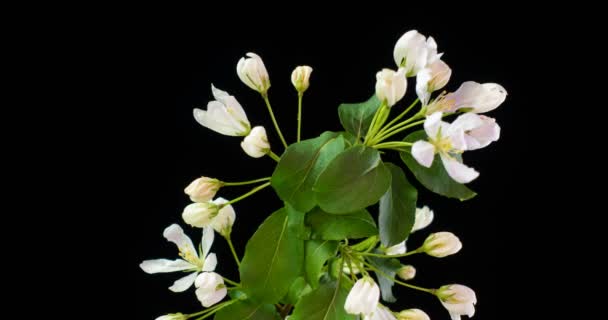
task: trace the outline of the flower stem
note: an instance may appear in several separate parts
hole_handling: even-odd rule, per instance
[[[253,180],[246,181],[240,182],[221,182],[222,186],[238,186],[251,184],[255,184],[255,183],[268,181],[272,178],[270,177],[264,177],[266,178],[261,178]]]
[[[277,162],[281,161],[280,160],[280,157],[270,150],[269,151],[267,155]]]
[[[224,280],[226,282],[232,285],[239,287],[241,286],[240,283],[238,283],[234,281],[222,276],[222,277]]]
[[[418,248],[418,249],[408,252],[402,254],[394,255],[388,255],[372,253],[359,253],[359,255],[366,256],[371,256],[383,258],[393,258],[404,257],[423,252],[421,248]]]
[[[426,121],[422,120],[411,123],[411,124],[400,127],[402,124],[407,123],[411,120],[415,120],[417,116],[415,116],[398,125],[390,129],[390,131],[387,131],[380,136],[378,136],[374,139],[373,143],[376,144],[385,140],[394,135],[407,129],[423,123]]]
[[[411,147],[413,144],[414,143],[395,141],[389,141],[391,142],[380,143],[372,146],[373,148],[378,149],[387,149],[392,148],[407,147]]]
[[[417,286],[407,283],[398,280],[393,277],[388,276],[387,274],[381,271],[374,266],[364,261],[363,260],[363,264],[365,264],[369,269],[386,278],[395,282],[396,283],[401,285],[407,287],[417,290],[426,292],[435,295],[435,289],[430,289]]]
[[[288,146],[285,140],[281,131],[274,115],[270,102],[268,98],[268,94],[266,93],[262,93],[262,96],[265,102],[269,112],[274,125],[277,132],[285,148]]]
[[[233,256],[236,262],[238,267],[240,268],[240,259],[239,259],[232,242],[231,239],[230,235],[226,236],[228,237],[225,237]],[[234,285],[236,283],[232,281],[227,281]]]
[[[227,303],[228,305],[234,303],[233,301],[237,301],[235,300],[230,300],[232,301],[227,301],[225,302],[212,307],[201,311],[196,313],[186,315],[186,318],[191,318],[202,315],[211,314],[215,313],[215,312],[224,307]]]
[[[298,120],[297,129],[297,142],[300,142],[301,138],[301,129],[302,109],[302,102],[303,94],[302,92],[298,92],[298,109],[297,122]]]
[[[233,204],[250,196],[261,190],[270,185],[270,182],[267,182],[263,184],[254,188],[250,191],[230,201],[223,205],[224,206]]]
[[[211,310],[209,312],[198,318],[195,320],[201,320],[210,317],[210,316],[224,308],[229,306],[234,303],[238,301],[239,300],[231,300],[220,304],[213,308],[207,310]]]
[[[382,135],[384,133],[395,123],[402,118],[419,102],[419,98],[416,98],[413,103],[400,114],[386,125],[385,127],[378,132],[378,135]]]

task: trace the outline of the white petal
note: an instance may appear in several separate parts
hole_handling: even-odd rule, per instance
[[[457,182],[462,183],[466,183],[470,182],[475,179],[479,176],[479,172],[472,168],[465,165],[454,158],[446,155],[442,153],[441,158],[445,168],[449,176]]]
[[[214,236],[215,236],[213,228],[209,227],[204,227],[202,237],[201,244],[203,255],[200,259],[204,259],[209,253],[211,247],[214,241]],[[219,198],[211,202],[218,204],[221,204],[219,200],[221,200],[220,199],[225,201],[225,199],[221,198]]]
[[[435,149],[434,145],[426,141],[421,140],[414,143],[411,150],[413,156],[419,164],[427,168],[431,167],[434,157]]]
[[[495,121],[495,119],[487,117],[483,115],[479,117],[482,119],[483,123],[482,125],[469,131],[467,135],[467,150],[473,150],[482,148],[499,139],[500,135],[501,128]]]
[[[230,96],[227,92],[217,88],[212,84],[211,83],[212,94],[216,100],[222,102],[223,98]]]
[[[141,263],[140,266],[143,271],[150,274],[159,273],[166,273],[171,272],[182,271],[196,268],[197,267],[184,260],[180,259],[175,260],[161,259],[156,259],[152,260],[146,260]]]
[[[423,208],[418,208],[416,209],[415,218],[415,222],[411,232],[414,232],[422,229],[428,226],[433,221],[434,217],[434,211],[430,210],[428,206],[424,206]]]
[[[226,111],[222,104],[217,101],[211,101],[208,105],[208,109],[207,111],[196,108],[193,110],[193,114],[196,121],[203,126],[208,128],[221,134],[232,136],[239,136],[240,132],[239,129],[235,129],[231,124],[231,120],[230,120]]]
[[[202,271],[208,272],[213,271],[214,271],[217,265],[217,258],[215,253],[210,253],[205,259]]]
[[[386,248],[385,253],[387,255],[397,255],[406,253],[406,249],[407,250],[405,241],[402,242],[388,248]]]
[[[215,304],[221,300],[226,296],[227,290],[224,284],[223,278],[219,274],[212,272],[204,272],[197,277],[195,281],[195,285],[197,288],[196,293],[198,300],[202,303],[204,307],[209,307]]]
[[[169,289],[174,292],[181,292],[185,291],[192,286],[198,274],[199,273],[195,272],[181,278],[174,282],[174,283]]]
[[[436,138],[440,128],[442,127],[441,121],[442,117],[442,112],[436,112],[427,117],[424,123],[424,128],[426,133],[429,138],[434,139]],[[445,135],[445,132],[441,133]]]
[[[431,95],[429,92],[428,84],[432,77],[430,68],[424,68],[417,73],[416,80],[416,91],[417,95],[421,102],[423,106],[427,105]]]
[[[167,240],[173,243],[177,246],[180,251],[185,252],[189,251],[195,255],[198,256],[196,248],[190,238],[185,234],[183,230],[180,226],[176,224],[172,224],[164,230],[163,235]]]

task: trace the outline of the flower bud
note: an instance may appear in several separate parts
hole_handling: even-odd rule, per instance
[[[422,310],[413,308],[414,309],[409,309],[401,311],[398,315],[398,320],[430,320],[430,317],[423,311]]]
[[[291,77],[291,81],[296,90],[300,93],[304,92],[308,89],[310,76],[313,70],[310,66],[298,66],[293,70]]]
[[[376,309],[378,305],[380,296],[380,290],[378,286],[372,278],[367,276],[356,282],[350,291],[346,299],[344,307],[347,313],[355,315],[361,314],[365,316],[371,315]]]
[[[203,306],[207,308],[215,304],[220,301],[226,296],[227,292],[227,288],[225,287],[223,278],[218,274],[214,272],[203,272],[197,276],[195,281],[196,291],[196,296]]]
[[[411,265],[403,265],[398,271],[397,273],[400,278],[407,281],[408,280],[410,280],[414,278],[416,274],[416,268]]]
[[[473,290],[465,286],[456,284],[449,285],[443,286],[437,290],[436,294],[445,308],[449,311],[452,319],[459,319],[461,315],[466,315],[473,318],[475,311],[474,305],[477,303],[476,295]]]
[[[225,238],[229,236],[232,230],[232,227],[235,221],[236,217],[234,209],[231,205],[224,205],[229,202],[223,198],[219,198],[213,201],[215,204],[221,207],[218,214],[212,219],[211,223],[211,227]]]
[[[439,258],[454,254],[458,252],[462,248],[462,244],[458,238],[453,233],[449,232],[437,232],[439,233],[434,233],[428,236],[423,245],[423,251],[427,253],[428,255]]]
[[[207,202],[213,199],[217,192],[221,186],[221,182],[217,179],[205,177],[200,177],[191,182],[183,191],[190,197],[191,201],[196,202]]]
[[[241,58],[237,65],[237,73],[242,82],[254,90],[259,92],[265,95],[270,86],[269,76],[261,57],[254,53],[247,53],[248,58]]]
[[[242,149],[250,156],[255,158],[259,158],[265,155],[270,151],[270,147],[264,127],[258,126],[252,129],[248,136],[245,137],[241,144]]]
[[[400,68],[404,68],[407,76],[410,77],[416,76],[418,72],[441,57],[441,54],[437,54],[437,45],[432,37],[427,38],[415,30],[410,30],[403,35],[396,43],[393,54],[396,65]]]
[[[218,215],[219,211],[219,206],[212,202],[207,202],[203,203],[193,203],[187,206],[186,207],[183,212],[182,215],[183,220],[188,224],[194,227],[202,228],[208,226],[214,218]]]
[[[387,106],[390,107],[403,98],[405,94],[407,86],[407,82],[404,69],[400,69],[396,72],[389,69],[384,69],[376,74],[376,87],[375,85],[376,95],[380,101],[386,102]]]
[[[420,230],[428,226],[433,221],[434,217],[434,212],[427,206],[422,207],[424,208],[416,208],[415,217],[415,222],[413,226],[412,231],[413,232]]]
[[[180,313],[175,313],[177,314],[169,314],[161,316],[156,318],[156,320],[186,320],[187,318],[186,316]]]
[[[235,97],[222,90],[211,85],[213,95],[216,100],[208,102],[207,110],[203,110],[196,108],[193,111],[194,118],[201,125],[219,133],[230,136],[246,136],[251,129],[249,121],[244,110]]]

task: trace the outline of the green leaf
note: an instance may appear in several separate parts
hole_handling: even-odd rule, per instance
[[[334,157],[344,150],[345,146],[345,140],[339,133],[331,132],[326,132],[316,138],[302,141],[288,147],[277,166],[271,178],[271,184],[279,196],[282,200],[289,203],[297,210],[303,212],[309,212],[316,204],[312,188],[320,173]]]
[[[448,197],[460,199],[461,201],[468,200],[476,196],[476,193],[464,185],[453,180],[446,172],[440,158],[436,156],[430,168],[426,168],[422,166],[414,159],[410,153],[406,152],[401,152],[401,158],[412,172],[420,183],[428,189],[438,194]],[[410,142],[414,142],[420,140],[426,140],[428,135],[423,131],[416,131],[407,136],[403,141]]]
[[[361,103],[344,103],[339,106],[338,111],[341,123],[345,130],[357,137],[363,137],[366,135],[372,120],[376,111],[379,107],[381,103],[379,99],[374,95],[368,100]]]
[[[303,277],[299,277],[294,281],[289,290],[284,300],[284,303],[289,304],[295,305],[299,301],[300,297],[312,291],[311,287],[306,281]]]
[[[240,269],[240,275],[244,291],[254,300],[266,303],[276,303],[286,294],[293,281],[301,275],[304,254],[303,241],[297,238],[295,234],[288,231],[287,209],[281,208],[266,219],[247,243],[244,257]]]
[[[214,319],[217,320],[232,320],[236,319],[243,320],[280,320],[281,318],[273,304],[256,303],[250,300],[241,300],[217,312]]]
[[[319,284],[319,277],[321,274],[322,268],[329,258],[335,256],[338,245],[338,241],[322,240],[310,240],[305,242],[305,258],[304,273],[307,281],[313,288],[317,288]]]
[[[401,262],[397,259],[388,259],[372,257],[368,257],[371,264],[378,268],[380,271],[394,279],[397,272],[401,267]],[[395,302],[396,300],[392,292],[392,288],[394,284],[394,280],[388,279],[384,276],[377,273],[376,275],[381,291],[382,296],[382,300],[389,302]],[[378,253],[382,253],[383,252],[375,251]]]
[[[310,226],[312,231],[311,238],[325,240],[342,240],[346,238],[359,238],[368,237],[379,233],[374,220],[367,210],[363,209],[343,215],[337,215],[326,213],[321,208],[316,208],[307,214],[306,219],[306,224]]]
[[[347,314],[344,308],[345,301],[348,294],[349,289],[346,285],[341,285],[339,281],[330,281],[320,285],[317,289],[302,297],[296,305],[293,313],[289,319],[292,320],[354,320],[357,318],[353,315]]]
[[[288,228],[289,232],[293,233],[298,239],[306,240],[310,239],[310,235],[311,231],[310,228],[305,225],[305,213],[298,211],[289,204],[290,203],[285,202],[285,207],[287,211],[288,219]]]
[[[390,172],[384,165],[377,150],[362,145],[358,145],[344,151],[334,158],[320,175],[313,188],[317,202],[324,211],[335,214],[344,214],[360,210],[378,202],[378,201],[390,186],[391,178]]]
[[[379,209],[379,222],[380,238],[383,245],[389,247],[397,244],[405,240],[409,235],[414,224],[416,207],[417,191],[407,180],[403,170],[399,167],[390,163],[385,163],[392,175],[391,186],[380,200]]]

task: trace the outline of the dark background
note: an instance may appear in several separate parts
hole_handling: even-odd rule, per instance
[[[128,133],[118,151],[126,172],[116,184],[136,186],[130,192],[131,204],[115,209],[109,215],[127,223],[132,238],[123,255],[134,289],[127,294],[136,319],[150,319],[169,312],[194,312],[201,309],[192,289],[184,293],[172,293],[167,289],[182,273],[147,275],[137,266],[144,259],[177,257],[176,248],[162,237],[162,230],[171,223],[179,223],[197,243],[201,230],[188,227],[181,221],[181,211],[189,202],[182,189],[199,175],[212,176],[230,182],[271,175],[275,162],[269,158],[254,159],[247,156],[239,146],[241,139],[220,135],[197,124],[192,117],[193,107],[205,108],[211,98],[211,83],[235,96],[246,111],[252,126],[265,125],[274,151],[279,153],[282,149],[264,105],[258,94],[241,83],[236,74],[236,62],[249,51],[261,55],[269,72],[272,85],[269,94],[278,120],[287,140],[295,141],[297,99],[289,79],[294,66],[306,64],[313,67],[311,86],[304,97],[303,138],[311,138],[326,130],[341,130],[336,107],[342,102],[364,102],[374,91],[375,73],[382,68],[395,68],[392,53],[395,42],[407,30],[416,29],[423,34],[434,37],[454,73],[445,90],[454,91],[463,81],[496,82],[504,86],[509,94],[505,104],[488,115],[496,118],[502,129],[501,139],[487,148],[465,154],[466,163],[482,173],[470,186],[480,194],[468,202],[446,199],[419,187],[419,205],[429,205],[435,212],[435,220],[430,227],[413,235],[409,241],[409,248],[417,247],[431,231],[452,231],[461,238],[465,248],[456,255],[441,259],[423,256],[401,259],[416,265],[418,272],[414,284],[432,288],[451,283],[464,284],[474,289],[478,297],[476,319],[496,319],[504,316],[506,289],[514,285],[511,262],[516,249],[511,243],[516,202],[514,191],[524,149],[523,141],[529,122],[522,109],[526,98],[522,82],[515,76],[525,67],[520,64],[521,49],[534,34],[519,32],[516,21],[492,15],[439,13],[430,11],[406,15],[396,8],[393,13],[363,18],[319,16],[293,13],[286,18],[252,16],[246,19],[232,19],[223,11],[197,18],[190,16],[152,19],[132,26],[128,34],[120,38],[119,54],[124,54],[127,73],[118,80],[125,83],[130,97],[107,109],[120,117],[122,113],[135,116],[128,124]],[[271,188],[235,205],[237,219],[233,231],[234,242],[241,256],[247,240],[267,215],[282,205]],[[396,288],[398,303],[388,305],[394,310],[416,307],[423,309],[434,319],[448,319],[448,313],[434,297],[404,288]],[[224,240],[218,236],[212,250],[218,255],[218,273],[237,280],[237,271]],[[219,195],[231,200],[249,188],[223,188]],[[415,79],[409,77],[406,103],[415,97]],[[388,160],[401,165],[397,157],[389,155]]]

